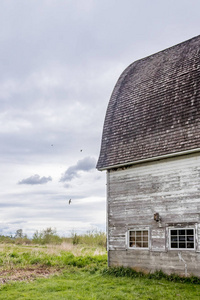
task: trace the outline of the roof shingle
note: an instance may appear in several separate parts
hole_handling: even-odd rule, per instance
[[[200,36],[197,37],[137,61],[130,65],[121,75],[113,91],[107,110],[104,124],[101,149],[99,159],[97,165],[98,170],[105,169],[113,166],[136,162],[136,161],[168,154],[194,149],[200,147]]]

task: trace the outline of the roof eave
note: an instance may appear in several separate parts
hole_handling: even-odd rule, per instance
[[[168,158],[170,158],[183,155],[192,154],[198,152],[200,152],[200,148],[194,148],[196,149],[192,149],[179,152],[171,153],[159,156],[142,159],[140,160],[123,163],[109,166],[108,167],[96,168],[100,171],[104,171],[106,170],[113,169],[123,167],[124,167],[141,163],[149,162],[163,159]]]

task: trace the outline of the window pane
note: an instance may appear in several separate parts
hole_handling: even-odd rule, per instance
[[[179,248],[186,248],[186,244],[181,242],[179,244]]]
[[[179,236],[179,241],[185,241],[186,239],[186,237],[184,236]]]
[[[148,248],[148,230],[143,230],[145,231],[139,230],[132,230],[130,231],[129,232],[129,247],[136,248]]]
[[[187,248],[193,248],[194,250],[194,243],[187,243]]]
[[[185,230],[179,230],[179,235],[185,235]]]
[[[177,235],[177,230],[171,230],[171,235]]]
[[[176,243],[171,243],[171,248],[178,248],[178,244]]]
[[[171,246],[171,248],[184,249],[194,249],[194,229],[178,229],[176,230],[170,230]]]
[[[194,235],[193,229],[187,229],[187,235]]]

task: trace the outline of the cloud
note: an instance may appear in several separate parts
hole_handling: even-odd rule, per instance
[[[63,182],[70,181],[74,178],[79,176],[78,172],[80,171],[84,171],[86,172],[91,170],[95,168],[96,162],[95,158],[90,157],[86,157],[83,159],[78,161],[77,164],[72,166],[68,168],[62,176],[60,180],[60,182]]]
[[[52,177],[51,176],[47,177],[43,176],[44,177],[41,177],[37,174],[34,175],[29,177],[18,182],[18,184],[24,184],[33,185],[44,184],[50,181],[52,181]]]
[[[64,235],[72,229],[87,230],[96,223],[101,229],[105,224],[106,173],[93,170],[94,160],[99,154],[103,124],[107,105],[113,88],[122,71],[133,61],[161,50],[199,34],[200,20],[199,16],[200,2],[183,0],[172,1],[138,1],[130,0],[122,1],[110,0],[94,1],[90,0],[82,1],[31,0],[12,1],[1,1],[0,20],[0,37],[3,47],[0,47],[1,66],[0,79],[0,163],[1,167],[0,180],[1,184],[0,225],[9,224],[3,233],[14,234],[17,228],[22,228],[27,234],[49,227],[55,227]],[[11,224],[18,219],[27,221],[27,224]],[[86,204],[86,198],[92,200],[95,204]],[[102,199],[97,208],[96,199]],[[53,182],[46,184],[52,180],[49,174],[53,175]],[[67,204],[71,197],[72,205]],[[80,157],[80,149],[84,150]],[[82,160],[86,156],[90,157]]]

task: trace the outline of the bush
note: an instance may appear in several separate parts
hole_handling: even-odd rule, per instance
[[[32,239],[27,237],[27,235],[23,233],[23,230],[21,229],[16,230],[14,237],[10,236],[8,236],[0,235],[0,243],[10,243],[18,245],[27,244],[25,245],[34,244],[44,245],[49,244],[60,244],[63,242],[72,243],[73,245],[84,244],[89,246],[106,248],[106,236],[105,232],[94,230],[88,231],[86,234],[80,235],[74,232],[72,233],[71,237],[61,237],[56,233],[56,229],[53,229],[50,227],[40,231],[36,230],[33,235]]]
[[[75,233],[73,233],[72,236],[72,241],[73,245],[75,245],[79,244],[81,240],[80,237],[81,236],[79,236]]]
[[[13,237],[12,236],[8,236],[0,235],[0,243],[13,244],[15,243],[15,241]]]
[[[51,227],[49,228],[48,228],[39,232],[38,229],[34,234],[32,240],[33,243],[36,244],[42,244],[40,245],[49,244],[61,244],[62,240],[56,233],[56,229],[52,229]]]
[[[92,246],[98,246],[106,248],[106,236],[105,232],[98,231],[96,230],[91,230],[93,231],[88,231],[87,233],[82,235],[78,235],[78,234],[73,232],[71,238],[72,236],[72,243],[75,245],[80,244],[84,244]]]

